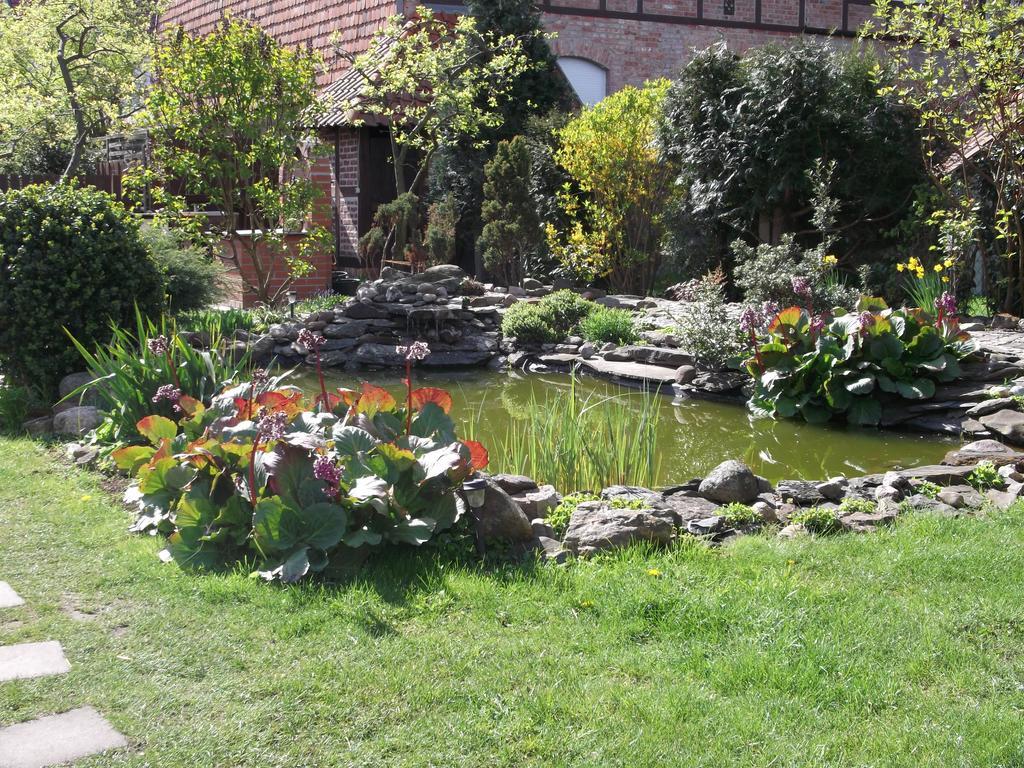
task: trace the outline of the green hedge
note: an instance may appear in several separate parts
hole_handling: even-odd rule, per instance
[[[136,304],[145,315],[159,315],[163,292],[161,276],[140,240],[137,223],[113,197],[98,190],[67,185],[49,186],[38,185],[0,195],[0,370],[16,382],[33,385],[46,395],[54,395],[61,376],[84,366],[64,329],[88,347],[111,338],[111,322],[125,324],[133,321]]]

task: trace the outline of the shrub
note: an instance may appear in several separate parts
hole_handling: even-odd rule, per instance
[[[560,231],[549,222],[548,239],[553,253],[566,268],[586,278],[606,277],[614,291],[645,294],[652,286],[659,265],[664,219],[676,188],[677,164],[659,158],[655,133],[663,101],[670,85],[667,80],[656,80],[637,88],[628,85],[572,119],[559,133],[560,145],[555,158],[570,176],[572,184],[559,195],[560,206],[570,221],[567,231]]]
[[[581,320],[579,324],[580,333],[586,340],[597,343],[603,343],[612,342],[618,344],[628,344],[635,343],[639,337],[634,325],[632,313],[626,310],[610,308],[599,305],[592,312]]]
[[[852,497],[847,497],[842,500],[839,505],[839,511],[841,515],[857,513],[858,514],[870,514],[875,512],[877,505],[874,501]]]
[[[485,167],[484,200],[481,211],[483,226],[478,246],[482,254],[484,265],[488,272],[507,285],[519,285],[524,275],[525,266],[533,254],[543,250],[544,236],[531,191],[531,171],[527,140],[518,135],[510,141],[503,141],[498,144],[494,157]]]
[[[773,317],[764,341],[758,340],[746,365],[756,384],[749,404],[754,413],[792,417],[799,414],[808,422],[822,423],[841,413],[851,424],[874,425],[879,422],[885,400],[921,400],[933,397],[937,382],[949,382],[960,376],[959,359],[975,351],[966,333],[961,333],[955,317],[934,319],[918,310],[891,310],[879,299],[862,299],[857,313],[811,317],[806,310],[792,306]]]
[[[738,503],[730,503],[717,510],[717,515],[722,516],[731,527],[740,527],[750,525],[761,522],[761,516],[751,506]]]
[[[931,499],[935,499],[942,488],[938,485],[929,481],[919,481],[915,486],[915,491]]]
[[[31,388],[20,385],[7,385],[0,377],[0,433],[14,434],[21,433],[24,422],[38,409],[43,406],[43,402]]]
[[[294,582],[344,561],[357,549],[388,543],[420,545],[454,524],[465,511],[454,492],[468,476],[487,465],[487,453],[480,444],[458,442],[449,412],[452,398],[444,391],[431,388],[410,390],[402,405],[384,389],[364,383],[360,391],[340,390],[308,406],[301,392],[258,379],[223,391],[208,407],[186,396],[177,401],[182,414],[176,421],[156,414],[140,420],[136,428],[150,444],[125,447],[111,454],[118,466],[138,479],[126,496],[138,510],[135,530],[167,534],[169,554],[182,566],[210,568],[240,563],[267,579]]]
[[[567,289],[563,289],[554,292],[542,298],[539,303],[539,307],[555,331],[562,337],[573,331],[581,320],[588,316],[598,305],[582,297],[574,291]]]
[[[185,240],[180,233],[165,227],[149,225],[141,228],[140,233],[142,241],[154,262],[163,275],[167,309],[173,314],[203,309],[223,298],[225,290],[224,282],[225,270],[222,264]]]
[[[841,525],[834,510],[822,507],[813,507],[798,510],[789,516],[789,522],[802,525],[809,531],[813,533],[826,534],[837,532],[841,529]]]
[[[210,349],[198,349],[174,332],[174,326],[163,320],[159,326],[137,313],[134,332],[114,325],[111,342],[89,349],[77,339],[71,339],[97,385],[92,388],[106,416],[105,422],[97,431],[98,438],[104,443],[128,443],[141,441],[143,437],[136,429],[136,424],[147,415],[175,416],[177,399],[158,395],[162,387],[170,386],[181,396],[190,397],[204,405],[209,405],[216,394],[229,382],[238,381],[249,365],[248,352],[236,358],[219,350],[221,338],[215,325],[202,330],[209,334]],[[74,392],[68,399],[78,396]]]
[[[783,232],[805,231],[815,189],[808,174],[819,160],[837,160],[835,196],[843,206],[838,229],[846,240],[839,250],[846,253],[857,247],[868,258],[885,230],[876,223],[882,219],[895,223],[908,208],[913,187],[922,179],[919,144],[912,114],[900,107],[895,97],[879,95],[879,80],[884,86],[892,81],[871,50],[839,50],[829,44],[803,41],[757,47],[740,56],[722,43],[693,55],[666,97],[659,137],[665,160],[679,166],[685,208],[671,217],[671,226],[690,230],[696,223],[720,241],[712,264],[722,260],[733,232],[751,233],[749,243],[777,244]],[[669,238],[670,247],[687,239]]]
[[[1002,485],[1002,479],[995,465],[990,461],[982,461],[976,467],[967,477],[967,481],[972,487],[981,492],[998,487]]]
[[[162,283],[159,272],[141,242],[136,222],[111,196],[94,189],[62,185],[51,187],[37,185],[0,195],[0,368],[12,381],[37,387],[43,396],[52,397],[61,377],[79,367],[79,357],[65,330],[90,348],[109,339],[111,324],[132,323],[136,307],[145,315],[158,315],[162,300]]]
[[[449,264],[455,262],[456,257],[457,227],[459,219],[459,215],[454,195],[449,194],[428,206],[427,214],[427,225],[424,232],[423,244],[429,265]]]
[[[520,343],[534,344],[551,343],[557,341],[560,337],[549,322],[549,315],[542,310],[537,304],[526,302],[518,302],[507,310],[502,321],[502,333],[506,338],[513,337]]]
[[[730,318],[725,308],[724,275],[720,269],[684,286],[684,301],[672,314],[681,346],[703,365],[712,368],[722,368],[731,360],[741,354],[743,348],[738,323]]]

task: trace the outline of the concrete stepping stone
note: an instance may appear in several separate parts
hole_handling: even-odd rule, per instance
[[[0,609],[7,608],[16,607],[24,604],[24,600],[13,590],[7,582],[0,581]]]
[[[63,674],[69,672],[70,666],[58,641],[37,642],[5,646],[0,646],[0,682],[10,680],[32,678]]]
[[[110,723],[90,706],[46,717],[0,729],[0,768],[44,768],[127,746],[127,740]]]

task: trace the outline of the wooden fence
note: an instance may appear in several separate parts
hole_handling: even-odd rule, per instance
[[[109,193],[121,201],[123,192],[122,187],[122,178],[120,173],[80,174],[76,178],[79,183],[84,186],[91,186]],[[20,189],[33,184],[51,184],[56,182],[60,177],[56,174],[16,175],[8,175],[0,174],[0,192],[16,189]]]

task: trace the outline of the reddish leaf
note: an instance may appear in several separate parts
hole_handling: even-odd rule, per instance
[[[262,393],[256,397],[256,402],[268,412],[284,411],[288,416],[294,416],[303,410],[302,405],[303,394],[299,392],[276,390]]]
[[[137,422],[136,427],[139,433],[148,439],[154,446],[159,444],[163,438],[174,438],[177,434],[177,424],[170,419],[157,415],[152,415],[143,418]]]
[[[799,325],[805,314],[804,310],[799,307],[794,306],[782,310],[773,320],[768,330],[773,333],[783,326],[796,327]]]
[[[186,415],[190,417],[203,413],[206,409],[202,402],[188,395],[182,395],[178,402],[179,406]]]
[[[337,391],[340,397],[341,401],[350,406],[357,402],[360,394],[358,391],[344,388],[338,388]]]
[[[114,461],[117,467],[128,472],[130,474],[134,475],[139,467],[148,462],[155,452],[154,448],[147,446],[127,446],[111,452],[111,457]]]
[[[434,403],[446,414],[450,412],[453,403],[451,395],[444,390],[438,388],[428,387],[415,389],[411,394],[413,409],[420,410],[428,403]]]
[[[356,406],[357,413],[362,413],[372,417],[375,413],[395,410],[397,404],[395,399],[386,389],[364,382],[360,396]]]
[[[489,454],[485,447],[479,442],[466,440],[462,442],[470,451],[470,466],[477,471],[485,469],[489,463]]]

